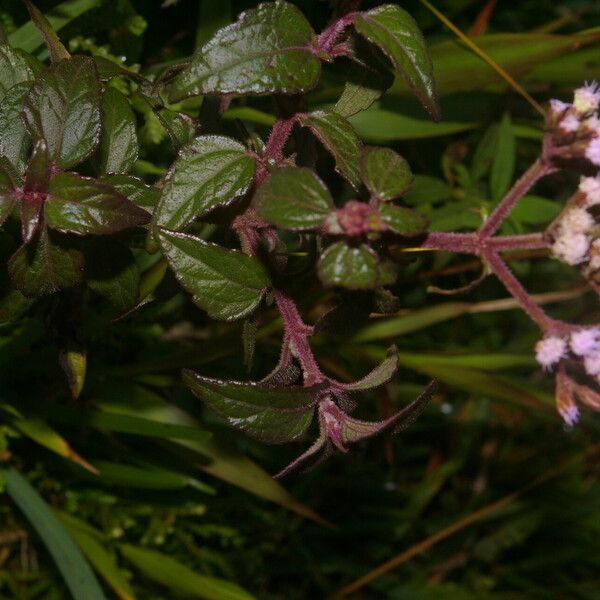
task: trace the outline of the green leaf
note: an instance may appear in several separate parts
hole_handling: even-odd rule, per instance
[[[0,44],[0,97],[4,96],[11,88],[17,85],[30,83],[35,78],[34,60],[21,50],[12,47],[6,44]]]
[[[102,0],[68,0],[52,7],[46,14],[47,19],[54,30],[59,31],[79,16],[92,9],[100,6]],[[9,39],[10,44],[15,47],[20,48],[28,52],[33,52],[42,45],[42,38],[31,20],[10,34]]]
[[[104,93],[102,101],[102,133],[100,145],[100,168],[103,173],[125,173],[130,170],[137,158],[139,149],[136,131],[136,121],[128,100],[120,91],[113,87],[107,87]]]
[[[0,153],[12,166],[15,171],[20,175],[24,173],[27,160],[27,152],[29,144],[29,136],[21,116],[23,98],[29,89],[30,82],[18,83],[6,91],[4,95],[0,97]]]
[[[146,418],[113,412],[109,410],[92,410],[87,407],[83,410],[69,409],[62,407],[60,413],[49,417],[61,422],[113,432],[152,438],[180,440],[194,440],[203,441],[211,438],[211,433],[198,427],[173,424],[155,419]]]
[[[113,188],[90,178],[79,176],[72,173],[59,173],[50,182],[48,197],[45,203],[45,213],[48,226],[54,229],[81,234],[108,234],[147,223],[150,219],[150,215],[127,199]]]
[[[29,0],[24,0],[26,6],[32,21],[43,38],[52,62],[57,62],[64,59],[69,59],[70,55],[62,43],[49,21],[39,9]]]
[[[354,247],[340,241],[328,247],[321,256],[317,265],[319,277],[326,286],[339,286],[351,289],[373,289],[379,285],[380,279],[378,256],[370,247],[364,244]]]
[[[0,161],[0,227],[11,213],[16,201],[13,195],[14,185],[12,179],[7,171],[4,167]]]
[[[197,121],[185,113],[163,108],[155,112],[156,116],[167,132],[175,149],[177,149],[192,141],[197,132],[198,126]]]
[[[44,194],[48,191],[48,187],[50,179],[51,167],[48,156],[46,140],[40,139],[35,144],[30,157],[25,175],[24,190],[28,192],[38,192]]]
[[[302,167],[286,167],[274,171],[265,182],[257,191],[254,198],[254,203],[260,215],[272,224],[285,229],[303,230],[316,228],[323,224],[327,216],[334,208],[333,200],[325,185],[312,170]]]
[[[521,198],[516,206],[510,213],[508,220],[515,223],[530,225],[544,225],[549,223],[560,213],[562,206],[560,202],[533,195],[526,195]]]
[[[365,55],[358,57],[358,63],[353,63],[347,74],[348,79],[345,83],[343,90],[334,107],[335,112],[347,118],[369,108],[376,100],[380,98],[393,82],[393,77],[387,66],[382,64],[388,60],[373,46],[365,42],[366,49],[359,47],[359,53]]]
[[[70,59],[58,62],[46,69],[36,80],[24,101],[24,117],[31,135],[37,140],[42,138],[47,141],[50,156],[61,168],[69,168],[81,162],[92,154],[99,142],[101,129],[100,104],[100,84],[94,61],[90,57],[76,56]]]
[[[8,271],[14,286],[29,298],[53,293],[61,289],[71,287],[77,284],[83,278],[83,258],[81,253],[65,245],[65,243],[54,236],[47,229],[42,229],[38,236],[28,244],[20,247],[11,258],[8,264]]]
[[[420,213],[413,209],[387,204],[380,206],[380,213],[382,219],[391,231],[399,235],[409,237],[418,235],[426,231],[428,223],[426,218]]]
[[[69,514],[54,509],[55,515],[96,571],[114,591],[120,600],[135,600],[135,596],[124,572],[119,569],[115,556],[106,550],[102,533],[92,528],[86,523]]]
[[[105,600],[105,597],[89,565],[43,499],[38,494],[34,488],[15,469],[6,469],[1,472],[5,481],[6,491],[40,536],[47,548],[73,597],[89,600]]]
[[[78,347],[70,347],[59,352],[59,361],[67,377],[72,398],[76,400],[80,395],[85,384],[87,368],[87,351]]]
[[[358,15],[354,22],[355,29],[368,40],[378,46],[388,57],[398,73],[406,82],[435,121],[441,118],[436,92],[431,59],[422,34],[415,21],[405,10],[395,5],[384,5]]]
[[[299,121],[303,126],[308,127],[335,159],[336,170],[357,190],[360,184],[359,161],[361,149],[361,143],[352,125],[342,116],[335,112],[327,110],[320,110],[299,116]]]
[[[168,229],[177,230],[184,228],[196,218],[205,214],[217,206],[227,205],[245,193],[249,189],[254,174],[255,160],[247,152],[243,145],[228,137],[211,135],[198,137],[182,150],[180,155],[168,173],[154,217],[157,224]]]
[[[407,194],[403,197],[403,201],[411,205],[416,206],[420,204],[431,204],[438,203],[444,200],[451,198],[452,194],[452,187],[442,179],[434,177],[421,175],[416,175],[413,180],[411,187]]]
[[[184,383],[212,410],[224,418],[229,425],[244,432],[248,435],[266,443],[275,444],[289,442],[300,438],[307,430],[312,420],[316,403],[316,388],[290,387],[275,387],[252,382],[241,382],[227,381],[205,378],[190,370],[183,370]]]
[[[343,389],[349,391],[366,391],[380,386],[388,382],[395,374],[399,365],[397,348],[393,346],[387,350],[388,356],[374,369],[367,375],[361,379],[352,383],[342,385]]]
[[[310,47],[314,39],[314,33],[307,20],[295,6],[288,2],[265,2],[256,8],[243,12],[235,23],[217,32],[211,40],[197,52],[192,62],[174,81],[170,91],[170,101],[175,102],[194,95],[231,93],[253,95],[276,93],[285,94],[303,93],[317,85],[320,74],[320,62]]]
[[[94,465],[98,470],[98,480],[112,486],[119,486],[152,490],[176,490],[190,486],[212,493],[213,489],[188,476],[166,469],[151,467],[139,467],[128,464],[115,463],[104,461],[94,461]]]
[[[141,179],[131,175],[117,174],[115,175],[104,175],[99,178],[99,181],[112,187],[134,204],[150,212],[153,210],[159,200],[160,192],[158,188],[153,186],[148,185]]]
[[[383,200],[389,200],[401,196],[407,192],[413,180],[413,175],[406,160],[390,148],[368,147],[363,150],[360,164],[362,179],[366,186],[373,195]]]
[[[511,122],[510,116],[506,113],[503,117],[498,129],[496,149],[491,169],[490,178],[490,191],[492,199],[495,203],[499,202],[511,186],[514,174],[516,155],[516,143]]]
[[[193,296],[194,301],[213,318],[229,321],[242,318],[250,313],[258,306],[270,284],[269,276],[260,262],[253,258],[238,251],[226,249],[193,236],[159,230],[159,242],[178,280]]]
[[[148,578],[164,586],[177,593],[208,600],[254,600],[254,597],[234,583],[221,579],[198,574],[169,556],[155,551],[124,544],[120,548],[122,555]]]

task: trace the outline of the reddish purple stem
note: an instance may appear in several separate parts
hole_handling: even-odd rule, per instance
[[[304,374],[304,382],[305,386],[310,386],[322,382],[325,378],[318,365],[309,344],[308,338],[312,333],[312,328],[304,323],[294,301],[285,293],[277,288],[274,292],[275,301],[282,318],[284,327],[285,342],[289,344],[291,352],[299,361],[302,367]]]
[[[344,29],[353,23],[354,19],[358,16],[359,12],[350,12],[337,19],[318,36],[315,48],[316,52],[323,52],[328,53],[332,50],[336,43],[337,39]]]

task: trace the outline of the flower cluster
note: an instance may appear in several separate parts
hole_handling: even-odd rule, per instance
[[[564,158],[585,158],[595,165],[600,166],[600,119],[597,112],[600,105],[600,87],[595,81],[575,90],[573,103],[569,104],[558,100],[551,100],[548,121],[549,128],[553,134],[553,144],[556,148],[556,154]]]
[[[593,207],[600,205],[600,176],[595,177],[582,177],[580,183],[578,191],[556,221],[550,228],[549,234],[552,239],[551,249],[554,256],[558,259],[570,265],[577,265],[588,262],[587,269],[591,272],[597,271],[600,267],[600,239],[597,238],[596,223],[591,211]]]
[[[536,344],[536,360],[546,371],[561,366],[557,380],[557,385],[565,386],[564,365],[560,365],[561,361],[568,359],[576,366],[582,367],[588,378],[593,380],[596,384],[600,384],[600,326],[579,328],[567,335],[549,335],[545,337]],[[558,411],[567,424],[572,425],[578,421],[579,413],[573,399],[573,394],[565,396],[557,393],[557,405]],[[578,389],[578,396],[595,397],[599,395],[587,386],[572,383],[567,386],[572,390]],[[596,402],[592,403],[585,402],[596,410],[600,410],[600,404]],[[566,402],[565,397],[571,398],[571,402]],[[562,384],[558,381],[562,378]]]

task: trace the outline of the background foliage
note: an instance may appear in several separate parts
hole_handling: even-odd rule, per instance
[[[79,305],[80,298],[46,299],[16,321],[0,326],[0,447],[6,492],[0,499],[0,596],[8,598],[65,598],[69,572],[81,597],[160,598],[182,597],[287,599],[327,597],[390,559],[394,568],[347,592],[355,598],[597,598],[600,588],[597,541],[600,528],[598,469],[598,417],[587,413],[578,427],[568,431],[554,414],[552,384],[536,367],[531,351],[539,333],[491,277],[467,295],[447,297],[429,289],[461,287],[478,277],[479,262],[428,253],[408,253],[393,290],[402,300],[399,314],[363,323],[347,317],[339,328],[314,338],[315,353],[324,368],[344,381],[360,377],[382,359],[391,341],[399,347],[401,370],[394,382],[371,394],[360,410],[365,417],[384,417],[416,396],[432,376],[445,384],[419,420],[399,437],[381,438],[280,485],[269,477],[297,453],[296,447],[264,447],[232,431],[202,407],[180,383],[179,369],[192,366],[213,377],[249,378],[241,358],[241,325],[213,323],[188,300],[164,265],[143,252],[143,240],[132,241],[135,267],[128,276],[140,279],[140,297],[150,300],[130,315],[122,313],[132,299],[109,300],[100,283],[86,315],[74,314],[64,307]],[[403,3],[424,31],[431,49],[444,119],[435,125],[399,81],[372,107],[350,119],[364,141],[391,146],[407,159],[417,177],[406,201],[427,215],[434,230],[474,227],[538,153],[543,124],[539,116],[482,61],[464,48],[420,2]],[[595,2],[531,0],[515,3],[446,0],[435,5],[542,102],[551,97],[569,97],[571,88],[600,77],[600,57],[594,35],[600,25],[600,9]],[[253,2],[68,0],[38,3],[70,52],[124,60],[131,69],[155,76],[182,59]],[[162,177],[190,130],[184,112],[204,118],[195,98],[155,111],[139,97],[132,97],[141,148],[132,171],[150,184]],[[533,253],[510,265],[555,316],[575,322],[598,321],[597,301],[572,269]],[[544,180],[510,216],[503,233],[527,233],[550,222],[576,182],[563,172]],[[46,59],[47,55],[21,1],[3,0],[0,21],[10,43]],[[236,132],[241,123],[264,138],[274,118],[270,99],[255,98],[224,113],[223,132]],[[276,361],[282,325],[272,310],[259,319],[251,377],[258,380]],[[88,348],[88,373],[80,400],[72,402],[60,362],[82,360],[81,347]],[[304,315],[311,324],[333,303],[332,295],[316,286],[295,290]],[[329,106],[341,95],[340,75],[326,67],[320,86],[306,97],[311,110]],[[295,2],[317,30],[325,28],[335,2]],[[69,563],[74,542],[94,569],[103,591],[87,587],[86,568]],[[49,323],[61,321],[61,332],[49,332]]]

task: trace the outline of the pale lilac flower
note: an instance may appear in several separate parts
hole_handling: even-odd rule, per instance
[[[560,222],[562,229],[565,233],[585,233],[594,227],[595,223],[594,219],[590,213],[584,208],[571,208],[564,213],[560,220]]]
[[[596,328],[587,328],[571,333],[570,338],[570,345],[571,349],[576,355],[585,356],[600,350],[600,342],[599,338],[600,334],[600,329]]]
[[[536,360],[545,370],[549,369],[561,360],[565,355],[567,351],[567,345],[564,339],[557,336],[548,336],[537,342],[535,349],[536,353]]]
[[[587,259],[587,253],[589,246],[589,239],[584,233],[576,233],[564,232],[557,238],[552,246],[552,251],[555,257],[570,265],[575,265],[579,264]]]
[[[571,104],[555,99],[550,99],[550,105],[551,111],[555,116],[559,116],[565,113],[571,106]]]
[[[600,166],[600,137],[592,139],[588,145],[585,154],[586,158],[595,165]]]
[[[564,407],[558,407],[558,411],[567,426],[572,427],[578,423],[580,419],[580,411],[576,404],[572,404]]]
[[[575,133],[581,127],[581,122],[579,118],[574,114],[568,114],[560,121],[559,126],[562,130],[568,133]]]
[[[596,351],[584,357],[584,365],[586,372],[590,375],[595,377],[600,375],[600,351]]]
[[[600,175],[593,177],[581,177],[578,190],[585,194],[586,198],[586,206],[593,206],[600,203]]]
[[[573,106],[579,113],[584,114],[597,110],[600,105],[600,91],[597,82],[593,82],[575,90]]]

